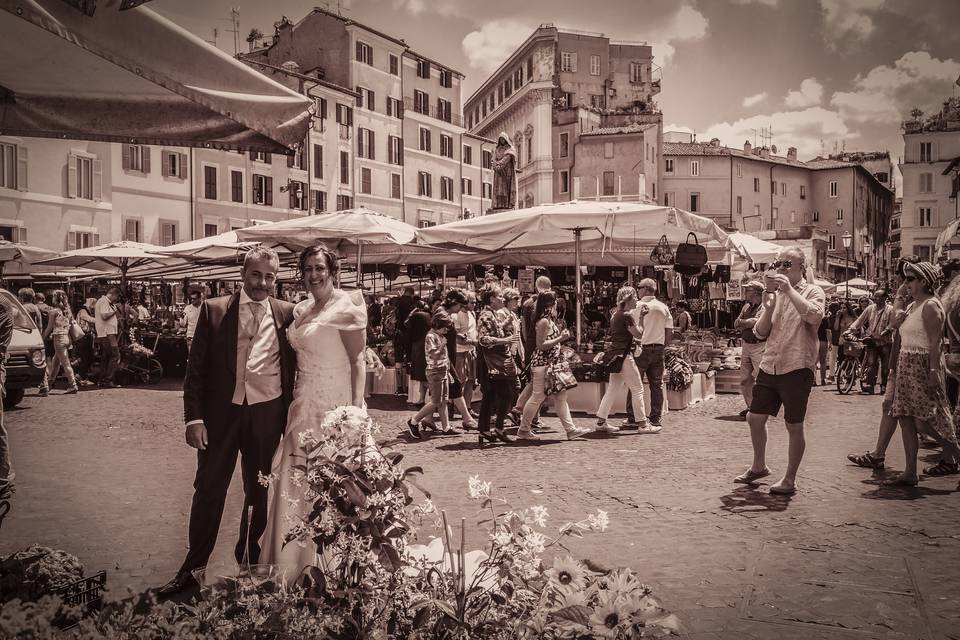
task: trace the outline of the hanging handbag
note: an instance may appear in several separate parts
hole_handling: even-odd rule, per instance
[[[545,376],[545,393],[549,396],[576,387],[578,383],[568,361],[561,359],[553,362],[546,367]]]
[[[485,347],[481,348],[482,355],[488,376],[494,380],[513,380],[517,378],[518,373],[516,365],[516,361],[512,356],[509,349],[499,345],[494,347]]]
[[[696,235],[691,231],[687,237],[687,241],[678,245],[676,252],[674,264],[674,270],[684,275],[691,276],[699,274],[704,266],[707,262],[707,252],[705,247],[699,244]]]
[[[655,246],[650,255],[651,263],[655,265],[666,265],[673,264],[675,258],[674,253],[669,244],[666,235],[662,235]]]
[[[71,319],[69,325],[68,334],[71,341],[75,343],[84,337],[84,331],[80,327],[75,320]]]

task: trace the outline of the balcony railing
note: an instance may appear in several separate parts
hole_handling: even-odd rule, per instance
[[[456,126],[462,126],[463,119],[461,114],[451,112],[449,115],[445,113],[441,113],[435,104],[426,104],[428,105],[419,104],[412,98],[408,97],[404,99],[404,109],[411,111],[453,124]]]

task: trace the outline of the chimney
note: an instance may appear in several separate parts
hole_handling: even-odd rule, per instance
[[[789,147],[787,153],[787,159],[790,161],[797,161],[797,147]]]
[[[752,146],[748,139],[744,143],[743,149],[745,154],[751,154],[752,150]]]
[[[757,155],[758,155],[765,158],[769,156],[769,149],[765,146],[763,146],[756,150]]]
[[[720,146],[720,142],[719,138],[712,138],[710,141],[710,146],[714,147],[718,147]]]
[[[778,153],[778,149],[776,145],[772,145],[771,149],[771,153],[775,155]]]

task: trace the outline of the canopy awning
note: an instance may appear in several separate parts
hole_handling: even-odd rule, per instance
[[[754,263],[769,263],[774,261],[778,253],[785,248],[781,245],[766,241],[746,233],[730,233],[729,239],[742,255]]]
[[[14,135],[287,153],[303,142],[311,117],[312,101],[238,61],[143,5],[120,12],[121,0],[88,2],[92,16],[63,0],[0,0],[0,130],[5,135]]]
[[[235,231],[240,241],[252,241],[282,246],[292,250],[301,249],[319,241],[325,242],[332,248],[337,248],[344,242],[349,244],[388,243],[400,245],[413,242],[416,232],[416,228],[396,218],[362,207],[353,209],[291,219],[273,223],[252,226]]]

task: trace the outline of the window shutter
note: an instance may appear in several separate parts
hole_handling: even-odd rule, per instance
[[[28,243],[27,234],[27,227],[16,227],[15,230],[15,242],[24,243]]]
[[[295,189],[292,182],[290,185],[288,192],[289,198],[289,209],[297,209],[296,202],[296,194]]]
[[[362,61],[362,45],[360,41],[356,41],[356,60],[358,61]]]
[[[389,95],[386,99],[386,112],[388,116],[392,116],[393,115],[392,110],[392,101]]]
[[[376,111],[376,102],[375,97],[376,95],[374,91],[368,91],[367,96],[367,102],[366,106],[368,110],[372,111]]]
[[[249,152],[250,160],[252,161],[256,159],[256,153],[255,151],[251,151]]]
[[[577,72],[578,60],[578,53],[574,52],[575,53],[571,53],[571,71],[573,72]]]
[[[186,165],[187,161],[187,154],[179,153],[178,172],[178,177],[181,179],[185,179],[187,174],[186,173],[187,169]]]
[[[161,175],[164,177],[168,177],[170,174],[170,160],[171,154],[165,151],[161,151]]]
[[[73,250],[77,248],[76,236],[75,232],[68,232],[66,242],[66,250],[68,251]]]
[[[357,153],[358,157],[364,157],[364,134],[365,130],[361,128],[358,132],[357,138]]]
[[[324,98],[320,98],[320,115],[321,119],[327,119],[327,100]]]
[[[265,158],[264,162],[267,164],[271,164],[272,162],[272,154],[268,152],[269,153],[265,153]]]
[[[363,92],[359,84],[356,88],[357,95],[356,100],[356,105],[360,107],[364,106],[363,105]]]
[[[376,159],[375,146],[375,133],[373,130],[369,130],[368,134],[369,136],[368,145],[368,149],[369,159],[374,160]]]
[[[131,145],[124,144],[121,145],[122,151],[122,170],[129,170],[131,165]]]
[[[20,191],[28,191],[28,152],[27,148],[21,145],[17,145],[16,149],[17,157],[17,189]]]
[[[102,200],[102,162],[98,159],[93,159],[92,163],[93,171],[92,179],[93,200],[98,201]]]
[[[68,197],[76,198],[78,194],[78,185],[77,166],[78,158],[75,154],[71,153],[68,156]]]
[[[319,179],[323,179],[323,147],[319,145],[314,145],[314,176]]]
[[[265,185],[264,204],[267,206],[273,206],[273,177],[265,177]]]
[[[145,174],[149,174],[151,170],[151,157],[152,151],[150,146],[144,145],[141,146],[142,154],[142,172]]]
[[[347,107],[347,124],[352,127],[354,123],[353,118],[353,109],[349,107]]]
[[[335,119],[338,124],[345,124],[343,121],[341,105],[338,104],[336,110],[335,115]]]
[[[402,166],[404,163],[404,151],[403,146],[401,143],[398,148],[399,155],[399,159],[398,164]]]

